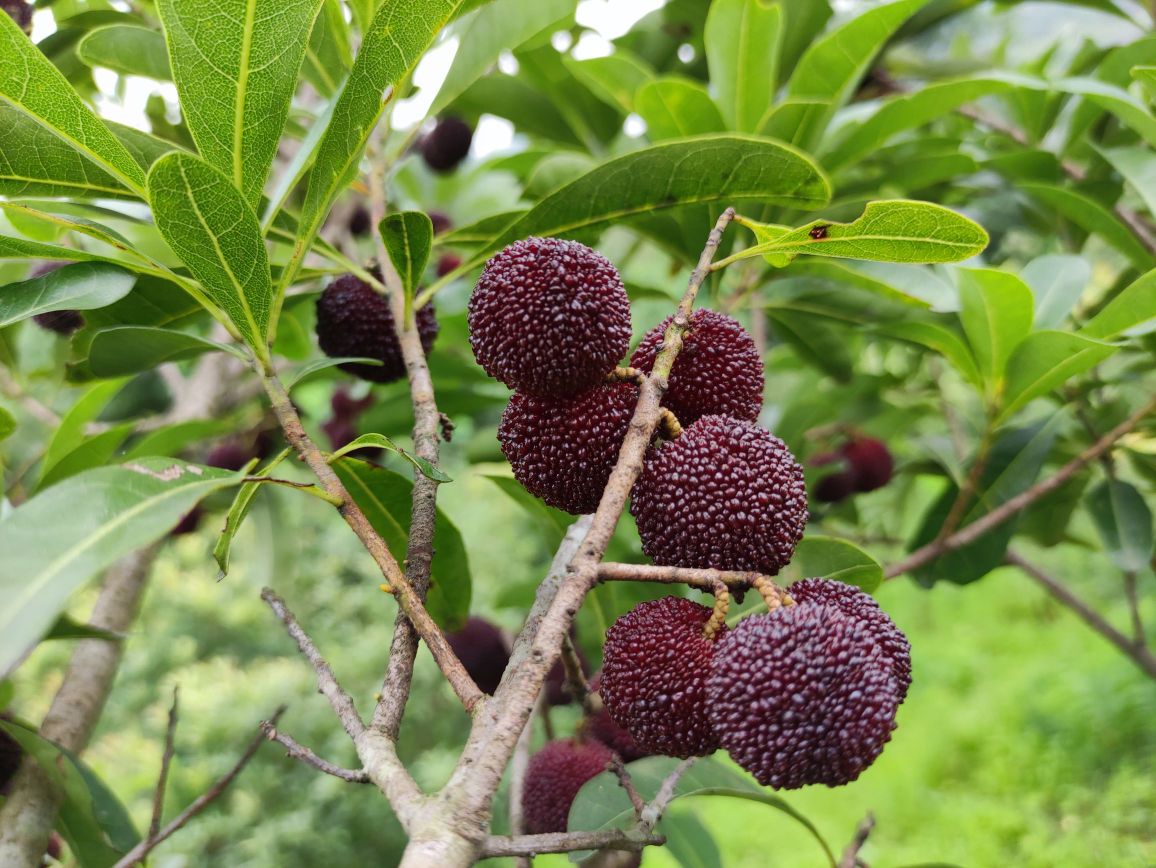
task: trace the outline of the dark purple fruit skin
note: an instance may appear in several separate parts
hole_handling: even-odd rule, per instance
[[[30,34],[32,29],[32,22],[34,9],[32,5],[24,0],[0,0],[0,9],[7,13],[26,34]]]
[[[692,313],[689,330],[671,371],[668,389],[662,403],[675,414],[684,427],[702,416],[716,414],[752,421],[757,419],[763,403],[764,375],[763,363],[753,339],[737,321],[724,314],[701,308]],[[631,366],[650,373],[657,355],[662,347],[664,334],[674,317],[669,317],[643,338],[630,360]]]
[[[566,674],[564,665],[559,659],[550,669],[544,681],[543,690],[545,698],[547,704],[554,707],[568,705],[573,702],[574,698],[566,682]],[[589,662],[582,649],[575,644],[574,648],[582,673],[589,672]],[[572,629],[571,636],[572,642],[575,634]]]
[[[867,492],[879,489],[889,482],[893,474],[893,458],[888,448],[882,441],[871,438],[860,437],[851,440],[842,447],[841,451],[853,470],[856,492]]]
[[[210,451],[206,457],[205,462],[208,466],[234,471],[240,470],[256,456],[251,445],[247,445],[235,440],[228,440],[219,444]]]
[[[170,532],[170,536],[181,536],[193,533],[198,529],[204,516],[204,509],[199,505],[194,507],[182,517]]]
[[[551,741],[529,760],[525,778],[522,805],[526,831],[531,834],[566,832],[569,811],[575,797],[585,783],[605,770],[613,755],[608,748],[597,742]]]
[[[469,338],[477,361],[488,374],[516,391],[537,396],[558,398],[574,394],[602,382],[627,351],[631,335],[629,299],[617,270],[607,259],[581,243],[559,239],[530,237],[510,245],[486,263],[468,303]]]
[[[368,284],[349,273],[332,282],[318,298],[316,331],[320,348],[329,357],[364,357],[382,360],[381,367],[352,362],[340,365],[341,369],[369,381],[383,383],[399,380],[407,375],[390,303]],[[424,352],[429,353],[438,332],[438,325],[432,305],[427,305],[417,310],[416,321]]]
[[[368,209],[364,205],[359,205],[353,211],[349,219],[349,228],[350,234],[356,237],[361,237],[367,235],[370,231],[372,227],[372,218]]]
[[[431,221],[433,229],[435,235],[439,235],[450,230],[453,224],[451,218],[447,215],[438,211],[429,211],[428,215]]]
[[[33,320],[41,327],[47,330],[63,336],[69,336],[85,326],[86,321],[81,313],[75,310],[68,309],[52,311],[34,315]]]
[[[18,742],[5,731],[0,728],[0,795],[7,794],[12,778],[16,775],[21,762],[22,750]]]
[[[456,270],[462,263],[461,257],[452,253],[446,253],[439,258],[436,265],[436,274],[439,278]]]
[[[642,603],[616,621],[607,632],[600,685],[602,698],[612,719],[626,730],[644,752],[682,758],[708,755],[719,746],[707,713],[706,679],[719,637],[725,634],[725,625],[713,642],[702,634],[712,610],[684,598],[672,596]]]
[[[906,697],[911,681],[911,651],[908,639],[871,595],[858,588],[841,582],[819,578],[808,578],[796,582],[789,587],[789,594],[800,605],[824,604],[834,606],[849,618],[858,619],[868,626],[871,636],[881,647],[892,663],[892,673],[896,681],[898,701],[902,703]]]
[[[516,393],[511,397],[498,428],[498,437],[503,453],[511,464],[515,477],[529,492],[555,508],[577,515],[595,512],[615,464],[637,402],[638,387],[628,381],[600,385],[572,397],[557,399],[542,398]]]
[[[752,423],[711,414],[698,419],[675,440],[649,452],[642,473],[632,493],[631,512],[636,518],[644,552],[660,565],[756,571],[773,576],[790,561],[809,516],[802,468],[782,441]]]
[[[839,503],[855,492],[855,477],[852,471],[845,470],[824,476],[814,488],[813,496],[816,501],[827,503]]]
[[[870,626],[828,604],[795,605],[744,619],[719,643],[707,684],[710,718],[723,748],[761,784],[779,789],[795,789],[809,784],[844,785],[854,780],[876,759],[893,732],[898,701],[890,660],[873,638]]]
[[[472,141],[473,131],[469,124],[457,117],[448,116],[439,120],[436,125],[420,142],[419,149],[428,167],[437,173],[448,173],[457,167],[468,155]]]
[[[597,713],[587,716],[581,724],[580,732],[583,737],[595,739],[611,749],[626,763],[651,755],[640,747],[627,730],[616,723],[604,706]],[[601,697],[601,671],[589,681],[589,689],[591,693]]]
[[[469,617],[460,631],[446,634],[447,641],[464,666],[467,672],[483,692],[492,695],[498,686],[509,660],[509,651],[505,638],[496,626],[479,617]]]

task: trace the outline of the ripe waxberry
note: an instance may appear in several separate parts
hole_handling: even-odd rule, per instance
[[[436,125],[420,142],[419,149],[428,167],[437,173],[445,173],[453,170],[467,157],[472,142],[473,130],[466,122],[456,117],[448,116],[438,120]]]
[[[194,533],[199,527],[204,515],[204,509],[198,504],[188,512],[184,514],[178,522],[169,533],[173,537],[186,535]]]
[[[438,277],[442,277],[456,270],[462,263],[461,257],[452,253],[444,253],[438,260],[436,266],[436,273]]]
[[[896,681],[898,699],[900,703],[904,700],[911,682],[911,666],[910,645],[906,637],[871,595],[858,588],[841,582],[819,578],[809,578],[793,583],[789,589],[790,596],[800,605],[823,604],[832,605],[848,617],[860,620],[868,626],[871,636],[881,647],[892,663],[892,673]]]
[[[611,750],[599,742],[551,741],[531,758],[526,771],[522,802],[523,815],[527,833],[534,834],[566,832],[570,808],[576,795],[585,783],[605,770],[613,757]]]
[[[890,659],[872,636],[872,626],[827,604],[795,605],[745,619],[719,642],[707,684],[709,715],[720,742],[734,760],[762,784],[781,789],[794,789],[809,784],[843,785],[856,779],[877,757],[893,731],[898,700]]]
[[[684,598],[670,596],[642,603],[616,621],[607,632],[600,686],[602,699],[613,720],[626,729],[643,751],[682,758],[710,754],[719,744],[707,714],[706,680],[718,640],[707,639],[702,632],[713,611]],[[724,625],[717,636],[726,634]]]
[[[0,10],[8,14],[25,33],[30,34],[32,29],[32,22],[34,10],[32,4],[23,0],[0,0]]]
[[[599,711],[586,717],[581,724],[580,732],[583,736],[595,739],[610,748],[626,763],[651,755],[642,749],[626,729],[615,722],[604,705]],[[589,688],[591,693],[601,697],[601,671],[589,681]]]
[[[75,310],[67,309],[63,310],[52,311],[34,315],[33,319],[40,327],[63,336],[69,336],[85,326],[86,321],[81,313]]]
[[[504,412],[497,433],[502,450],[512,466],[515,477],[529,492],[554,507],[575,515],[595,512],[615,464],[637,402],[638,387],[628,381],[598,385],[571,397],[552,399],[514,393]]]
[[[564,397],[600,383],[627,351],[631,334],[629,301],[618,272],[606,258],[576,241],[530,237],[510,245],[486,262],[469,302],[468,317],[471,344],[477,361],[488,374],[520,392],[545,397]]]
[[[813,494],[815,500],[825,503],[839,503],[855,492],[855,476],[850,470],[846,470],[826,475],[816,484]]]
[[[724,314],[700,308],[691,315],[689,330],[671,371],[668,389],[662,403],[674,413],[684,427],[704,415],[717,414],[755,422],[762,407],[764,380],[763,364],[753,339],[736,320]],[[649,373],[662,346],[664,334],[674,317],[669,317],[644,336],[631,358],[631,366]]]
[[[380,383],[391,382],[405,377],[406,370],[391,308],[387,299],[378,293],[368,284],[350,273],[332,282],[318,298],[316,330],[320,347],[329,357],[365,357],[380,360],[383,364],[379,366],[356,363],[341,364],[342,369],[363,379]],[[423,349],[428,353],[438,333],[438,325],[432,305],[427,305],[417,310],[416,319]]]
[[[479,617],[469,617],[461,630],[446,634],[447,641],[462,663],[467,672],[484,693],[491,694],[496,690],[508,663],[510,655],[505,638],[496,626]]]
[[[868,492],[881,488],[889,482],[893,473],[893,458],[887,446],[880,440],[864,437],[855,437],[847,442],[840,450],[853,470],[855,482],[855,490],[859,492]]]
[[[355,207],[350,216],[348,225],[350,234],[356,237],[361,237],[367,235],[370,231],[372,227],[372,218],[369,210],[363,205],[359,205]]]
[[[678,438],[650,452],[632,494],[631,511],[636,518],[644,552],[660,565],[757,571],[772,576],[790,561],[808,518],[803,470],[784,443],[754,423],[708,414],[686,428]]]
[[[432,210],[427,212],[432,224],[433,230],[435,235],[439,235],[450,230],[453,225],[451,218],[443,212]]]

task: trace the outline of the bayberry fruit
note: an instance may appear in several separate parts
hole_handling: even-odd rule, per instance
[[[450,230],[453,224],[449,216],[440,211],[432,210],[427,212],[432,224],[433,230],[435,235],[439,235]]]
[[[566,832],[569,812],[574,799],[584,784],[605,770],[613,757],[611,750],[598,742],[552,741],[531,758],[526,771],[522,802],[523,815],[527,833],[534,834]]]
[[[372,228],[372,218],[369,210],[363,205],[359,205],[355,207],[350,216],[348,225],[350,234],[356,237],[362,237],[368,234]]]
[[[347,274],[332,282],[318,298],[316,330],[320,347],[329,357],[364,357],[380,360],[382,365],[376,366],[359,363],[340,364],[342,369],[363,379],[380,383],[391,382],[405,377],[406,370],[391,308],[387,299],[354,275]],[[423,349],[429,353],[438,332],[438,325],[432,305],[425,305],[416,312],[416,319]]]
[[[469,124],[457,117],[448,116],[439,120],[436,125],[420,142],[419,149],[428,167],[437,173],[447,173],[456,168],[468,155],[472,141],[473,131]]]
[[[8,14],[26,34],[31,34],[33,14],[33,5],[25,0],[0,0],[0,10]]]
[[[759,783],[779,789],[794,789],[810,784],[842,785],[853,781],[876,759],[893,732],[898,701],[890,658],[873,638],[871,626],[829,604],[796,605],[746,618],[719,642],[707,684],[709,716],[722,746],[740,766],[752,773]]]
[[[69,336],[85,326],[86,321],[79,311],[67,309],[63,310],[52,311],[34,315],[33,320],[41,327],[47,330],[63,336]]]
[[[660,565],[757,571],[772,576],[790,561],[808,518],[803,470],[784,443],[754,423],[711,414],[691,424],[677,439],[651,451],[632,494],[631,511],[636,518],[644,552]]]
[[[631,333],[629,301],[619,274],[607,259],[579,242],[531,237],[510,245],[486,263],[469,301],[468,318],[471,345],[478,363],[490,375],[517,391],[543,397],[569,396],[600,383],[627,352]]]
[[[641,748],[626,729],[615,722],[604,705],[599,711],[586,717],[581,726],[581,733],[586,737],[593,738],[609,747],[626,763],[651,755]],[[601,697],[601,671],[589,681],[589,691],[595,695]]]
[[[470,617],[461,630],[446,634],[447,641],[472,679],[484,693],[491,694],[496,690],[508,663],[510,654],[505,638],[497,627],[482,618]]]
[[[756,420],[762,407],[764,380],[763,364],[753,339],[736,320],[724,314],[701,308],[693,312],[683,345],[671,370],[668,389],[662,403],[674,413],[684,427],[702,416],[716,414],[752,421]],[[631,358],[630,365],[650,374],[657,354],[662,348],[664,335],[673,318],[669,317],[644,337]]]
[[[893,459],[888,447],[881,441],[873,438],[857,437],[847,442],[840,450],[854,472],[855,490],[859,492],[868,492],[881,488],[889,482],[893,473]]]
[[[511,464],[516,479],[530,492],[555,508],[574,514],[587,514],[595,511],[614,467],[637,402],[638,388],[632,383],[620,382],[600,385],[571,397],[553,399],[515,393],[507,406],[498,429],[498,438],[503,452]]]
[[[707,714],[706,679],[718,641],[705,638],[703,630],[713,611],[684,598],[670,596],[640,604],[613,624],[606,637],[600,686],[602,699],[613,720],[625,728],[644,752],[685,758],[710,754],[719,744]],[[725,635],[725,625],[718,635]]]
[[[460,256],[452,253],[444,253],[438,260],[436,266],[436,275],[440,278],[452,272],[462,265],[462,260]]]
[[[818,481],[814,489],[814,500],[825,503],[839,503],[855,492],[855,475],[849,470],[829,474]]]

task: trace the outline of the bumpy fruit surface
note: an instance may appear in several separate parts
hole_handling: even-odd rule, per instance
[[[487,373],[516,391],[544,397],[564,397],[600,383],[626,353],[631,335],[629,300],[618,272],[607,259],[579,242],[532,237],[513,243],[487,262],[472,293],[468,310],[470,340],[477,361]]]
[[[460,631],[446,634],[447,641],[462,663],[467,672],[483,692],[491,695],[496,690],[509,660],[509,650],[501,631],[494,625],[479,617],[470,617]]]
[[[329,357],[364,357],[381,360],[381,366],[352,363],[339,365],[342,369],[363,379],[381,383],[391,382],[405,377],[406,371],[392,311],[389,302],[369,285],[351,274],[339,278],[329,285],[318,299],[316,330],[320,347]],[[423,348],[428,354],[438,333],[438,325],[432,305],[425,305],[416,312],[417,326]]]
[[[607,747],[598,742],[552,741],[532,757],[528,765],[525,778],[522,805],[526,831],[531,834],[566,832],[570,808],[576,795],[585,783],[605,770],[613,755]]]
[[[793,583],[788,591],[796,602],[802,605],[825,604],[833,606],[849,617],[860,621],[866,624],[872,637],[881,647],[892,663],[892,673],[895,678],[899,703],[905,699],[911,682],[911,663],[910,644],[907,638],[872,596],[858,588],[841,582],[819,578],[809,578]]]
[[[719,644],[707,684],[710,718],[721,743],[734,760],[763,784],[782,790],[820,783],[835,787],[853,781],[878,757],[894,728],[898,700],[890,659],[873,637],[870,625],[824,603],[792,606],[742,620]]]
[[[33,8],[32,4],[23,0],[0,0],[0,10],[8,14],[24,32],[30,34],[32,29]]]
[[[701,308],[692,313],[689,330],[671,371],[668,390],[662,403],[674,413],[684,427],[704,415],[717,414],[750,421],[756,420],[763,404],[764,373],[762,361],[752,338],[736,320],[724,314]],[[674,317],[669,317],[644,337],[630,359],[631,366],[649,373],[662,346],[664,334]]]
[[[723,416],[702,416],[675,440],[651,451],[632,494],[631,511],[635,517],[645,553],[661,565],[757,571],[775,575],[791,558],[809,517],[802,468],[782,441],[752,423]]]
[[[707,712],[706,680],[717,643],[702,635],[712,610],[683,598],[673,596],[640,604],[613,624],[607,634],[600,687],[602,699],[613,720],[626,729],[643,751],[682,758],[710,754],[719,746]]]
[[[66,309],[33,315],[33,320],[41,327],[47,330],[63,336],[68,336],[84,327],[87,322],[79,311]]]
[[[643,750],[626,729],[615,722],[604,706],[596,713],[588,716],[583,720],[580,731],[585,737],[595,739],[610,748],[626,763],[651,755],[647,751]],[[592,694],[601,695],[601,673],[599,672],[589,681],[589,688]]]
[[[868,492],[881,488],[889,482],[893,474],[893,458],[887,446],[881,441],[873,438],[858,437],[851,440],[842,447],[841,452],[849,463],[854,475],[856,492]]]
[[[619,382],[599,385],[572,397],[553,399],[514,393],[504,412],[498,430],[498,438],[503,452],[510,462],[517,480],[530,492],[551,506],[573,514],[587,514],[595,510],[615,464],[637,402],[638,388],[633,383]]]
[[[472,141],[473,131],[469,124],[457,117],[449,116],[439,120],[434,128],[422,140],[419,146],[420,151],[426,163],[433,171],[441,173],[449,172],[456,168],[468,155]]]

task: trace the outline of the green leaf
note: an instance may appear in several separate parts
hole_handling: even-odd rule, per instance
[[[711,758],[701,758],[682,775],[676,787],[672,803],[685,798],[711,796],[733,798],[758,802],[773,808],[803,826],[821,847],[827,860],[833,867],[835,859],[828,845],[816,827],[784,799]],[[605,829],[631,827],[635,812],[615,773],[605,772],[587,782],[576,796],[570,809],[568,831],[595,831]],[[646,802],[654,797],[662,783],[679,764],[680,760],[664,757],[650,757],[627,764],[627,768],[638,792]],[[587,850],[570,854],[570,862],[579,862],[590,854]]]
[[[98,417],[110,401],[124,385],[124,380],[96,384],[89,388],[78,398],[64,415],[47,446],[41,464],[42,474],[50,470],[52,466],[79,446],[84,440],[86,426]]]
[[[133,253],[139,260],[140,256],[133,251],[131,242],[118,232],[106,226],[83,217],[61,215],[35,209],[26,205],[9,202],[0,202],[0,207],[11,220],[23,218],[34,220],[42,224],[49,224],[54,233],[60,230],[77,232],[96,239],[120,251]]]
[[[1133,78],[1140,82],[1147,92],[1148,96],[1150,102],[1156,102],[1156,66],[1136,66],[1131,69],[1131,74]]]
[[[454,32],[459,38],[459,47],[445,80],[429,111],[430,115],[437,115],[496,63],[503,51],[516,48],[542,33],[565,29],[572,22],[577,0],[493,0],[455,22]]]
[[[35,259],[86,262],[105,262],[122,267],[120,263],[113,259],[77,249],[42,243],[14,237],[0,235],[0,259]]]
[[[56,621],[50,630],[44,637],[45,641],[52,640],[99,639],[109,641],[120,641],[125,638],[124,634],[113,632],[109,630],[78,622],[67,614],[62,614]]]
[[[264,182],[279,143],[312,28],[322,0],[159,0],[157,5],[164,28],[185,121],[203,158],[226,175],[253,209],[259,204]]]
[[[212,552],[219,568],[218,581],[226,577],[229,571],[232,544],[236,535],[248,514],[257,492],[262,485],[260,482],[250,481],[241,485],[227,514],[225,524]],[[293,451],[291,447],[287,447],[265,465],[259,472],[249,474],[264,477],[268,477],[274,469],[282,463]]]
[[[1036,183],[1019,183],[1018,189],[1039,201],[1050,209],[1057,211],[1088,232],[1099,234],[1107,242],[1125,255],[1139,270],[1147,270],[1156,266],[1156,258],[1136,239],[1135,235],[1106,208],[1093,198],[1065,187]]]
[[[768,308],[767,313],[776,337],[790,345],[801,358],[838,381],[844,383],[850,381],[854,372],[854,361],[848,346],[847,331],[836,328],[816,316],[790,309]]]
[[[1085,257],[1066,254],[1048,254],[1036,258],[1023,267],[1021,277],[1033,291],[1035,312],[1033,327],[1040,329],[1056,328],[1069,316],[1092,278],[1092,265]]]
[[[1013,351],[1031,331],[1033,316],[1033,300],[1031,291],[1023,281],[1011,273],[989,269],[959,269],[961,306],[960,319],[984,380],[994,392],[1003,381],[1008,361]]]
[[[373,366],[379,366],[383,364],[381,360],[364,357],[338,357],[318,359],[304,365],[292,372],[287,374],[285,378],[285,388],[291,391],[294,387],[310,380],[318,373],[345,364],[367,364]]]
[[[652,142],[725,131],[726,123],[704,86],[696,82],[679,78],[659,78],[647,82],[640,87],[635,97],[635,110],[647,124],[648,135]]]
[[[627,112],[635,111],[635,95],[642,86],[653,79],[653,71],[627,51],[619,49],[613,55],[577,60],[570,56],[563,57],[564,64],[574,77],[597,96],[612,105],[617,105]]]
[[[330,99],[328,107],[332,107],[332,98],[343,84],[353,61],[349,35],[349,29],[340,0],[322,0],[321,10],[315,19],[301,73],[323,96]],[[324,127],[324,122],[318,118],[318,138]]]
[[[1097,150],[1136,191],[1140,195],[1149,214],[1156,215],[1156,158],[1151,147],[1137,146],[1114,148],[1098,148]]]
[[[96,28],[85,35],[77,45],[76,52],[81,61],[90,66],[107,68],[126,75],[139,75],[159,81],[172,81],[172,76],[164,36],[157,31],[141,26],[118,24]]]
[[[8,15],[0,16],[0,103],[5,103],[63,142],[135,193],[143,197],[144,173],[131,154],[99,117],[88,108],[63,75],[29,39]]]
[[[131,290],[136,279],[130,272],[111,264],[94,262],[69,265],[32,279],[0,287],[0,327],[46,312],[65,310],[87,310],[106,306],[126,296]]]
[[[1118,479],[1106,479],[1089,492],[1086,498],[1086,505],[1095,523],[1105,550],[1114,564],[1123,571],[1133,573],[1143,570],[1149,565],[1153,555],[1153,516],[1142,494],[1131,484]]]
[[[442,483],[453,482],[452,478],[430,461],[415,455],[403,449],[386,436],[378,433],[367,433],[360,436],[334,452],[328,459],[332,462],[361,448],[380,448],[394,453],[411,464],[423,475],[432,480]]]
[[[405,559],[411,511],[412,483],[401,475],[369,463],[346,457],[334,462],[333,468],[351,495],[363,510],[376,531],[381,535],[399,563]],[[443,629],[457,630],[468,616],[471,594],[471,582],[468,558],[460,533],[439,508],[435,528],[434,553],[431,569],[431,583],[427,605],[432,616]]]
[[[1144,104],[1125,90],[1107,82],[1096,79],[1071,77],[1058,80],[1052,83],[1055,88],[1068,93],[1082,96],[1116,116],[1119,120],[1139,134],[1151,146],[1156,148],[1156,120]]]
[[[1112,339],[1129,330],[1156,317],[1156,269],[1143,275],[1123,290],[1084,326],[1080,333],[1087,337],[1105,340]]]
[[[174,457],[192,444],[207,441],[233,431],[235,427],[230,420],[217,419],[213,420],[196,420],[168,425],[147,433],[134,443],[125,454],[124,460],[127,461],[146,456],[165,456]]]
[[[484,478],[492,482],[523,510],[530,522],[539,532],[547,549],[552,551],[560,544],[573,520],[571,516],[546,504],[526,491],[513,477],[493,474],[486,474]]]
[[[920,345],[939,353],[969,382],[978,388],[982,388],[983,380],[974,355],[965,341],[953,330],[933,322],[923,321],[906,322],[890,324],[876,330],[878,334]]]
[[[1089,370],[1115,353],[1119,347],[1068,332],[1044,330],[1032,333],[1012,352],[1007,367],[1007,378],[1003,398],[1003,408],[997,421],[1003,421],[1032,400],[1050,392],[1074,376]]]
[[[918,263],[957,262],[978,254],[988,245],[988,236],[981,226],[954,211],[931,203],[908,200],[870,201],[861,216],[848,224],[818,220],[742,251],[720,262],[718,266],[754,256],[793,256],[803,254],[889,262]]]
[[[238,355],[234,348],[187,333],[160,328],[126,326],[99,331],[94,337],[89,350],[89,365],[94,375],[101,378],[118,377],[154,369],[163,363],[190,359],[207,352],[224,351]]]
[[[204,161],[191,155],[174,153],[161,158],[148,174],[148,190],[158,229],[203,287],[208,297],[222,309],[261,359],[268,358],[267,340],[272,295],[267,256],[256,215],[227,177]]]
[[[723,863],[718,847],[710,831],[693,811],[676,809],[657,827],[666,838],[664,849],[684,868],[719,868]]]
[[[798,546],[792,563],[799,567],[801,577],[819,577],[854,585],[872,594],[883,582],[883,569],[879,562],[858,547],[847,541],[827,536],[808,534]]]
[[[17,424],[14,416],[6,409],[0,405],[0,442],[8,437],[16,430]]]
[[[7,674],[56,619],[77,587],[119,558],[165,534],[205,495],[240,482],[240,475],[169,459],[145,459],[129,464],[86,471],[37,494],[0,522],[0,550],[6,554],[0,561],[0,673]]]
[[[711,5],[706,21],[704,38],[711,83],[715,89],[719,106],[730,128],[742,132],[757,132],[762,117],[773,102],[783,27],[782,7],[763,0],[716,0]]]
[[[126,422],[87,438],[50,466],[45,465],[36,490],[42,490],[78,473],[111,463],[118,450],[132,432],[135,423]]]
[[[433,229],[431,220],[425,213],[418,211],[407,211],[387,215],[378,227],[389,257],[400,277],[407,299],[412,297],[421,281],[428,262],[433,240]]]

